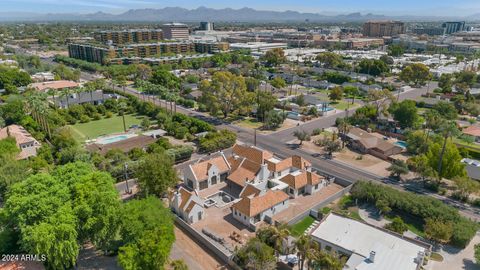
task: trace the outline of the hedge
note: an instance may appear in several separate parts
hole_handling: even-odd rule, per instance
[[[351,192],[353,198],[370,203],[375,204],[377,200],[381,199],[387,201],[392,210],[411,215],[420,219],[424,222],[429,218],[437,219],[444,222],[452,222],[454,227],[453,234],[449,244],[462,248],[466,247],[470,241],[475,235],[479,227],[477,223],[466,218],[460,215],[457,209],[451,206],[445,204],[441,201],[437,199],[425,196],[397,190],[393,188],[370,182],[359,181],[352,187]]]

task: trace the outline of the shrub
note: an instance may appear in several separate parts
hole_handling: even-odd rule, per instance
[[[108,110],[105,114],[106,119],[107,118],[111,118],[113,115],[113,113],[109,111]]]
[[[80,119],[80,122],[83,123],[87,123],[91,120],[90,119],[87,115],[82,115]]]
[[[236,141],[237,136],[234,132],[227,130],[222,130],[218,132],[210,132],[203,137],[199,139],[199,152],[213,152],[228,148],[234,145]]]
[[[100,113],[96,113],[93,115],[93,119],[96,120],[100,120],[102,117]]]
[[[457,209],[445,204],[440,200],[422,195],[417,195],[412,193],[400,191],[392,188],[369,182],[360,181],[355,184],[351,190],[352,197],[356,199],[374,204],[379,200],[385,200],[392,209],[399,212],[411,215],[425,222],[428,219],[440,220],[441,222],[453,224],[453,234],[449,244],[464,248],[475,235],[478,228],[478,224],[460,215]]]

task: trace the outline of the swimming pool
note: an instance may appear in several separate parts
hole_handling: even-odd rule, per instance
[[[124,140],[134,136],[133,134],[126,134],[122,135],[118,135],[101,138],[98,138],[96,142],[98,144],[108,144]]]
[[[404,141],[398,141],[394,143],[394,144],[399,146],[403,148],[407,148],[407,143]]]

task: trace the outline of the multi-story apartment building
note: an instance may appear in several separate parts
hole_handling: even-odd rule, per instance
[[[396,36],[401,34],[405,34],[406,30],[405,23],[398,21],[369,21],[364,24],[363,28],[363,32],[364,36],[373,37]]]
[[[465,21],[458,21],[456,22],[446,22],[442,24],[442,26],[444,30],[444,34],[448,34],[446,35],[452,34],[458,32],[464,31],[465,29]]]
[[[163,39],[163,34],[161,29],[130,29],[132,30],[114,31],[102,31],[94,33],[94,39],[99,42],[106,43],[118,44],[135,43],[139,43],[149,41],[157,41]]]
[[[195,43],[188,41],[184,41],[180,42],[167,42],[147,43],[131,44],[119,46],[98,46],[90,44],[69,44],[68,47],[70,57],[91,62],[106,63],[113,59],[124,58],[155,58],[167,56],[171,56],[174,54],[183,54],[181,55],[196,53],[213,53],[221,51],[225,51],[229,49],[229,44],[224,42],[199,42]]]
[[[187,25],[179,23],[167,23],[169,24],[165,24],[162,26],[163,34],[164,39],[171,40],[177,40],[188,39],[189,37],[189,29]]]
[[[214,29],[214,23],[210,22],[200,22],[200,26],[199,29],[203,31],[213,31]]]

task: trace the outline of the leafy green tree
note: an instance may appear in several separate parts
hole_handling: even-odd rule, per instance
[[[229,72],[216,72],[212,77],[212,81],[202,81],[200,88],[202,92],[201,102],[207,106],[212,114],[217,114],[218,111],[222,111],[224,118],[234,111],[243,112],[250,112],[250,110],[254,96],[254,94],[247,91],[244,77],[235,75]]]
[[[266,117],[269,112],[273,110],[277,102],[277,98],[270,92],[264,91],[257,91],[256,104],[257,102],[257,117],[258,117],[264,121],[265,121]]]
[[[378,210],[380,214],[388,214],[392,210],[387,200],[381,199],[380,199],[376,201],[375,205]]]
[[[423,85],[427,80],[431,79],[431,75],[428,67],[421,63],[413,63],[403,68],[403,69],[400,74],[400,79],[407,83],[413,83],[417,86],[419,85]]]
[[[448,93],[452,92],[453,83],[453,75],[451,74],[442,74],[439,79],[438,85],[442,90],[443,93]]]
[[[396,101],[396,99],[394,95],[387,89],[382,89],[384,90],[369,90],[368,93],[367,99],[375,106],[376,112],[376,117],[375,119],[379,117],[381,114],[386,115],[388,114],[389,103]]]
[[[124,244],[119,251],[118,260],[120,264],[124,269],[129,270],[156,269],[163,270],[165,265],[168,261],[170,251],[175,240],[173,218],[169,209],[165,208],[162,202],[158,199],[154,197],[148,197],[144,199],[131,201],[125,204],[122,210],[120,219],[121,223],[120,235]]]
[[[275,48],[266,52],[264,56],[263,55],[263,59],[267,64],[267,65],[275,67],[276,66],[285,62],[286,62],[286,57],[283,49],[279,48]]]
[[[412,100],[405,100],[399,103],[395,103],[390,106],[389,111],[393,116],[394,120],[396,120],[402,129],[408,128],[412,128],[417,129],[420,125],[420,117],[416,106],[416,102]]]
[[[336,152],[340,151],[342,148],[339,142],[337,141],[332,141],[329,140],[325,143],[324,148],[324,149],[330,157],[335,152]]]
[[[165,153],[153,153],[147,155],[141,159],[136,172],[135,175],[137,177],[139,186],[143,193],[147,195],[155,195],[160,197],[166,193],[168,189],[174,186],[179,180],[171,158]]]
[[[293,136],[297,138],[300,142],[299,145],[302,145],[303,141],[309,141],[311,138],[310,134],[307,132],[303,130],[296,130],[293,132]]]
[[[343,97],[343,89],[341,87],[337,86],[330,90],[329,95],[329,99],[335,102],[341,100]]]
[[[389,223],[386,225],[385,226],[386,229],[391,230],[400,234],[402,234],[408,230],[408,226],[406,224],[403,220],[403,219],[398,216],[394,217],[396,218],[393,218],[391,223]]]
[[[175,75],[164,68],[160,67],[155,70],[154,70],[152,75],[150,79],[150,82],[163,86],[170,90],[176,90],[180,88],[180,82],[179,78],[175,76]]]
[[[199,139],[199,152],[205,152],[209,153],[225,149],[230,147],[235,144],[237,138],[237,134],[228,130],[224,129],[217,132],[210,132],[205,135]]]
[[[453,179],[453,180],[459,196],[467,201],[471,194],[473,193],[477,193],[480,189],[480,185],[477,181],[470,178],[466,176],[458,176],[454,178]]]
[[[329,68],[340,68],[344,66],[345,65],[342,56],[338,54],[331,52],[324,52],[322,53],[321,53],[316,56],[316,60],[320,62],[324,67]]]
[[[285,119],[283,113],[275,111],[276,110],[272,110],[267,113],[265,122],[264,127],[267,129],[275,129],[281,126],[283,123]]]
[[[450,222],[445,222],[439,219],[435,219],[429,218],[425,220],[424,230],[427,238],[432,240],[438,243],[448,243],[450,240],[452,236],[453,232],[453,224]]]
[[[352,103],[353,105],[355,101],[355,97],[359,95],[360,92],[359,91],[358,87],[348,85],[344,87],[343,86],[344,93],[350,98],[352,98]]]
[[[395,160],[387,169],[391,174],[394,177],[400,180],[401,179],[401,175],[408,174],[409,170],[407,165],[405,161],[401,160]]]
[[[439,150],[440,144],[438,143],[433,145],[427,154],[430,159],[434,152],[439,153],[438,159],[431,159],[431,161],[437,162],[438,169],[437,171],[439,179],[443,177],[447,178],[451,178],[455,176],[464,176],[466,173],[464,166],[464,164],[460,162],[462,158],[457,148],[453,143],[449,141],[449,138],[458,134],[459,132],[456,126],[455,122],[445,122],[439,129],[443,137],[443,146]]]
[[[256,238],[250,238],[246,244],[241,248],[236,250],[234,259],[237,263],[243,269],[251,270],[258,269],[268,270],[272,270],[276,269],[276,260],[274,254],[274,249],[270,247]]]
[[[358,68],[358,72],[374,76],[378,76],[382,74],[386,73],[390,70],[389,69],[388,65],[384,62],[380,60],[372,59],[364,59],[359,63]]]
[[[5,213],[8,218],[10,227],[18,232],[20,236],[19,244],[27,253],[36,254],[45,254],[47,259],[46,263],[49,268],[54,269],[63,269],[71,267],[75,263],[78,253],[79,247],[77,241],[77,230],[76,232],[77,220],[71,206],[69,189],[58,180],[46,174],[39,174],[30,177],[23,181],[17,183],[12,186],[5,204]]]
[[[179,259],[181,260],[175,260],[170,263],[170,265],[173,269],[174,270],[188,270],[188,267],[184,260]]]
[[[286,87],[287,84],[286,83],[284,79],[280,77],[276,77],[270,81],[270,83],[273,87],[278,88],[282,88]]]
[[[448,102],[442,101],[439,102],[433,106],[433,110],[437,111],[443,119],[448,120],[454,120],[457,118],[458,114],[457,110],[456,110],[455,106]]]
[[[404,46],[400,44],[391,44],[393,45],[389,45],[387,49],[388,53],[389,56],[398,57],[402,56],[404,54],[405,50]]]

